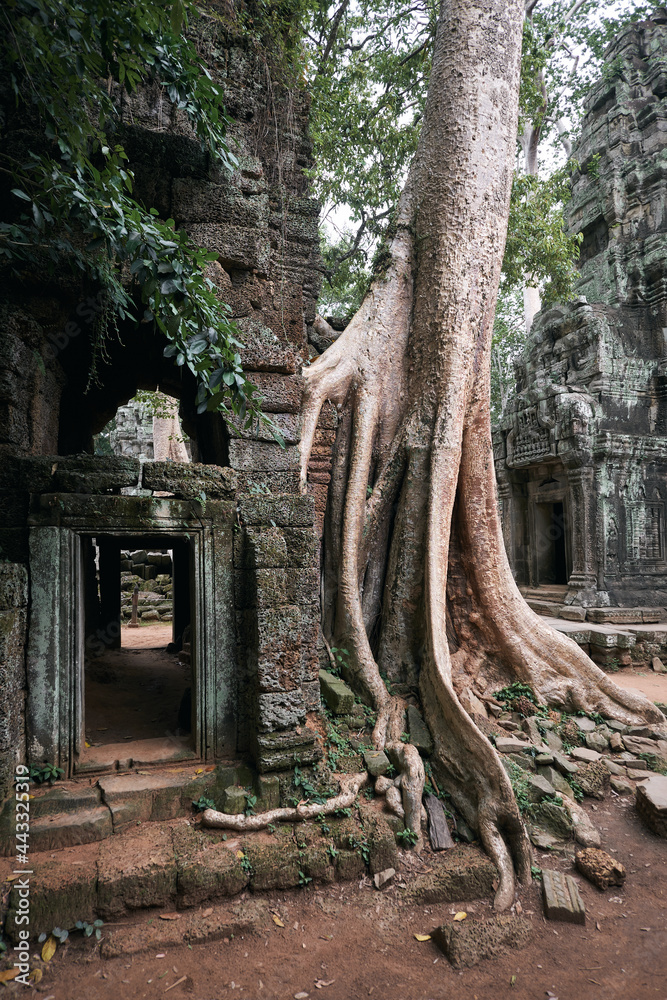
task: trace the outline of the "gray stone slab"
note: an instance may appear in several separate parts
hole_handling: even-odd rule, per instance
[[[566,776],[576,774],[578,770],[578,766],[575,762],[568,759],[568,757],[561,753],[554,752],[554,765],[560,773]]]
[[[516,737],[496,737],[496,749],[502,753],[508,753],[521,752],[532,749],[532,744]]]
[[[320,670],[319,675],[321,694],[323,700],[335,715],[343,715],[351,713],[354,706],[354,695],[350,688],[340,679],[327,671]]]
[[[542,869],[543,900],[546,919],[585,925],[585,908],[574,879],[570,876],[557,871]]]
[[[528,788],[528,797],[533,802],[540,802],[546,797],[555,795],[555,788],[547,779],[544,775],[538,774],[534,775],[530,775],[527,782]]]
[[[407,710],[407,727],[409,734],[411,743],[422,753],[427,755],[431,753],[433,748],[433,742],[430,732],[417,708],[412,705],[408,705]]]
[[[637,810],[642,819],[649,828],[660,837],[667,838],[667,776],[659,775],[653,775],[636,787],[636,804]]]
[[[595,730],[596,726],[595,722],[591,719],[587,717],[578,717],[578,716],[573,719],[578,728],[583,732],[592,732]]]
[[[384,751],[371,750],[363,751],[363,758],[367,770],[372,777],[378,777],[386,774],[390,767],[390,761]]]
[[[600,760],[602,755],[598,751],[592,750],[586,747],[579,747],[571,750],[571,758],[587,763],[591,763]]]

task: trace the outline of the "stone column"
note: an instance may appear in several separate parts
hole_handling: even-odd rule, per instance
[[[507,554],[513,573],[515,573],[515,553],[513,541],[513,524],[514,520],[513,513],[513,506],[512,487],[509,481],[499,475],[497,483],[498,499],[500,510],[501,523],[504,542]]]
[[[121,602],[120,579],[120,544],[116,538],[103,536],[98,539],[99,551],[100,614],[100,628],[103,634],[101,640],[107,649],[119,649],[121,645]]]
[[[567,586],[580,591],[596,591],[597,577],[596,552],[596,508],[594,482],[594,468],[579,466],[568,468],[569,519],[572,557],[572,570]]]

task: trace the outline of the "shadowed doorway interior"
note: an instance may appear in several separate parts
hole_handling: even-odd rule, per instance
[[[192,697],[194,663],[191,640],[192,577],[188,539],[135,536],[130,538],[99,534],[85,539],[82,548],[85,617],[84,672],[84,716],[85,748],[80,764],[85,769],[126,767],[194,757]]]

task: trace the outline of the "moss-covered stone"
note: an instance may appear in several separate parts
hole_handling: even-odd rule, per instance
[[[458,845],[445,852],[441,852],[431,866],[433,870],[430,874],[417,877],[405,894],[412,903],[431,904],[487,898],[493,893],[493,884],[498,876],[496,869],[490,860],[478,847]]]
[[[173,839],[177,870],[177,902],[179,906],[188,907],[239,893],[248,885],[250,878],[249,872],[244,869],[235,849],[227,846],[227,842],[213,836],[210,831],[193,830],[190,826],[178,826],[174,831]]]
[[[251,888],[256,891],[274,889],[285,889],[299,885],[300,856],[298,848],[291,837],[291,827],[286,831],[282,829],[276,831],[275,843],[267,844],[248,841],[244,842],[243,848],[251,870]]]

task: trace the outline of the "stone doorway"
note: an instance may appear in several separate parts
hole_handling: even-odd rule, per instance
[[[126,537],[102,534],[81,539],[81,571],[84,593],[84,609],[80,625],[84,632],[83,691],[82,695],[84,743],[75,766],[76,771],[122,767],[128,760],[142,764],[194,757],[194,734],[199,729],[192,694],[197,679],[191,639],[194,577],[186,538],[157,539],[149,536]]]
[[[534,503],[534,549],[536,560],[536,582],[538,586],[551,585],[565,585],[568,581],[568,565],[566,538],[566,524],[564,504],[561,500],[550,503]]]
[[[238,720],[234,602],[232,584],[232,548],[235,507],[231,502],[209,500],[204,512],[200,505],[173,497],[107,494],[53,493],[35,500],[29,531],[31,593],[27,658],[28,688],[26,719],[30,762],[55,762],[69,777],[78,772],[106,770],[185,757],[206,760],[236,757]],[[179,705],[170,707],[173,725],[158,721],[169,732],[140,740],[142,747],[135,747],[133,737],[147,735],[136,725],[122,734],[132,738],[107,745],[101,760],[94,757],[86,721],[86,645],[92,636],[110,653],[121,653],[120,551],[139,548],[173,553],[174,567],[172,639],[182,644],[185,627],[190,626],[190,667],[183,671],[184,683],[189,669],[191,693],[191,732],[177,734]],[[93,599],[95,584],[97,580],[97,611]],[[135,687],[142,693],[141,680],[135,677]],[[112,729],[102,720],[97,727]]]

